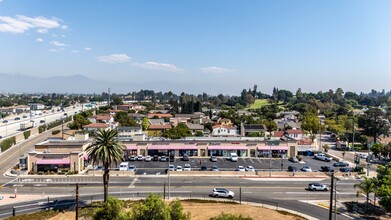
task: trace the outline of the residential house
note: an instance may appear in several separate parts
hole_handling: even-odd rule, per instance
[[[134,126],[130,127],[117,127],[118,135],[118,139],[121,141],[131,141],[135,139],[135,137],[137,137],[136,139],[145,139],[145,135],[143,134],[141,126]]]
[[[180,123],[185,123],[185,124],[190,121],[190,118],[180,117],[173,117],[175,118],[170,118],[170,124],[174,126],[176,126]]]
[[[273,139],[277,139],[276,138],[280,139],[284,137],[286,137],[290,139],[297,140],[303,139],[303,134],[304,134],[302,130],[298,130],[288,129],[290,130],[282,131],[277,131],[272,135]]]
[[[267,127],[265,125],[261,124],[243,124],[242,122],[240,133],[241,131],[241,136],[244,137],[252,133],[263,134],[265,134],[267,131]]]
[[[165,122],[164,119],[148,119],[149,125],[160,125],[169,124]]]
[[[232,126],[233,124],[231,120],[229,119],[223,118],[219,120],[218,123],[218,124],[226,126]]]
[[[98,123],[113,124],[114,122],[114,117],[112,115],[108,114],[101,114],[93,116],[92,116],[87,119],[92,123]]]
[[[217,125],[213,126],[212,136],[217,137],[225,137],[234,136],[238,136],[237,128],[235,126],[221,125]]]
[[[188,123],[187,125],[189,129],[192,134],[192,135],[196,135],[197,132],[200,132],[204,133],[204,125],[196,124]]]
[[[171,128],[171,125],[167,124],[154,124],[149,126],[147,132],[148,132],[148,136],[153,136],[158,137],[162,136],[163,133],[167,130]]]
[[[76,134],[74,140],[69,140],[49,139],[40,143],[36,144],[33,151],[28,152],[28,159],[27,168],[29,172],[35,172],[33,173],[41,172],[45,173],[50,172],[61,173],[65,173],[69,171],[76,173],[79,173],[85,169],[85,162],[88,158],[88,156],[85,152],[85,149],[93,142],[89,138],[88,134]]]
[[[147,116],[148,118],[153,119],[151,118],[156,118],[161,119],[161,118],[165,119],[166,122],[169,122],[169,119],[173,117],[171,114],[154,113],[153,113],[148,113]]]
[[[121,110],[127,112],[130,110],[132,110],[133,104],[125,104],[121,105],[117,105],[116,110]]]
[[[106,130],[110,129],[110,125],[109,124],[101,123],[93,123],[91,124],[90,124],[83,126],[83,129],[86,131],[96,131],[100,129],[102,129]]]

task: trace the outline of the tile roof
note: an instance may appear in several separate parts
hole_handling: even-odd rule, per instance
[[[83,126],[83,128],[106,128],[110,127],[110,125],[103,123],[94,123],[90,124]]]
[[[170,129],[171,127],[171,125],[150,125],[148,129],[149,130],[157,130],[166,129]]]

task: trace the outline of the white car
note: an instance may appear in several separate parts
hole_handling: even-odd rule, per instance
[[[226,189],[220,188],[215,188],[210,196],[218,198],[217,197],[231,198],[230,199],[234,198],[234,192],[231,191]]]
[[[328,191],[328,187],[326,185],[318,183],[309,183],[308,185],[308,189],[312,191]]]
[[[312,172],[312,169],[308,166],[303,166],[300,170],[304,172]]]
[[[219,168],[215,165],[214,164],[211,168],[212,171],[219,171]]]
[[[245,172],[245,168],[242,166],[237,166],[236,171],[238,171],[243,172],[241,171]]]
[[[368,155],[369,154],[361,153],[359,154],[360,158],[365,159],[367,159]]]
[[[253,166],[247,166],[245,169],[245,170],[250,172],[254,172],[255,170]]]
[[[143,159],[147,162],[150,162],[152,159],[152,157],[148,155],[149,156],[147,156]]]
[[[183,171],[183,170],[182,166],[177,166],[176,169],[176,171]]]
[[[189,164],[185,164],[184,167],[184,169],[182,170],[187,171],[191,171],[191,165]]]
[[[143,161],[144,160],[144,156],[142,155],[138,155],[137,158],[138,161]]]
[[[136,166],[134,165],[129,165],[128,170],[129,171],[136,171]]]
[[[169,171],[175,171],[175,166],[173,165],[169,165],[168,170]]]

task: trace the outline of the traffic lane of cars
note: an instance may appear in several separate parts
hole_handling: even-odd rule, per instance
[[[176,166],[174,167],[180,166],[184,167],[186,164],[190,165],[192,170],[199,170],[203,167],[206,167],[206,170],[212,170],[213,166],[217,167],[219,171],[230,170],[236,170],[239,165],[245,167],[252,166],[256,170],[267,170],[271,167],[273,171],[281,171],[279,170],[287,171],[289,166],[296,167],[298,172],[303,166],[309,166],[313,172],[318,171],[322,171],[320,167],[325,166],[333,167],[333,163],[336,161],[327,162],[314,159],[311,157],[304,157],[303,160],[306,163],[293,163],[287,160],[275,159],[270,160],[266,159],[243,158],[239,158],[238,162],[233,162],[225,158],[217,158],[217,162],[213,162],[206,158],[192,158],[190,157],[188,161],[184,161],[180,158],[175,158],[173,162],[168,162],[168,158],[166,162],[154,161],[129,161],[129,164],[133,164],[137,167],[138,173],[145,173],[150,174],[160,172],[164,172],[168,168],[169,164]],[[336,170],[340,168],[334,169]]]

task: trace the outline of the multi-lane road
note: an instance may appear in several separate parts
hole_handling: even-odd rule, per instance
[[[111,177],[110,181],[109,194],[122,198],[141,198],[146,196],[150,193],[154,193],[164,195],[164,191],[167,198],[169,192],[171,198],[179,197],[184,198],[196,198],[207,199],[213,188],[218,187],[223,187],[233,191],[238,202],[241,197],[242,203],[253,202],[290,209],[295,211],[304,213],[318,219],[328,219],[328,210],[324,208],[308,203],[311,201],[328,201],[331,192],[314,192],[306,190],[309,182],[314,181],[310,179],[284,180],[257,178],[221,177],[210,177],[190,176],[186,177],[174,176],[170,176],[170,191],[168,188],[168,176],[163,175],[159,176],[146,176],[142,175],[133,177]],[[18,194],[28,194],[45,195],[42,201],[46,204],[48,196],[60,201],[73,202],[75,186],[73,185],[77,182],[81,184],[79,192],[82,203],[86,203],[92,200],[101,200],[103,188],[101,183],[102,181],[102,176],[70,176],[68,177],[32,177],[15,179],[4,186],[3,190],[12,191],[13,188],[17,188]],[[352,186],[357,182],[351,180],[338,183],[337,195],[339,201],[346,201],[357,200],[356,191]],[[12,206],[5,206],[0,207],[0,217],[4,217],[12,214]],[[330,179],[318,180],[325,184],[330,184]],[[39,203],[35,203],[35,208],[46,208]],[[23,206],[17,209],[18,214],[23,212]],[[338,219],[349,219],[339,214]]]
[[[22,131],[20,131],[20,124],[23,123],[30,122],[28,121],[33,120],[37,126],[41,125],[45,123],[49,123],[60,119],[64,116],[65,112],[68,116],[74,115],[76,113],[80,112],[82,109],[82,105],[77,105],[79,106],[75,106],[75,108],[71,107],[65,108],[63,113],[63,111],[56,111],[52,112],[51,110],[47,110],[46,113],[42,113],[42,115],[34,115],[36,116],[30,118],[30,116],[28,113],[22,114],[18,116],[14,116],[11,118],[9,117],[0,121],[0,135],[3,139],[8,137],[13,136]],[[15,118],[20,118],[19,120],[15,120]],[[9,122],[5,123],[4,122],[5,120]],[[41,124],[41,121],[45,121],[43,122]],[[22,117],[25,116],[25,118]]]

